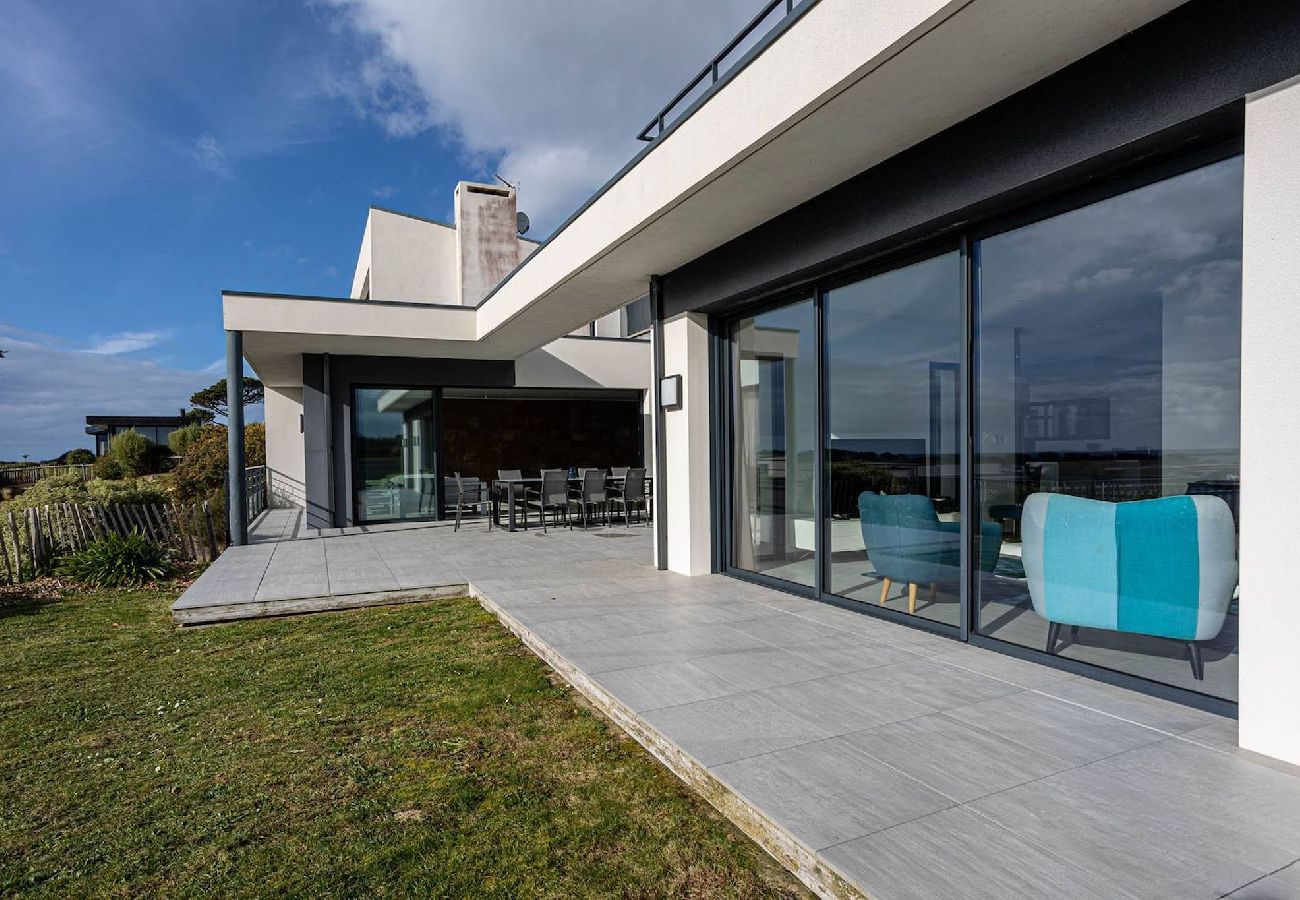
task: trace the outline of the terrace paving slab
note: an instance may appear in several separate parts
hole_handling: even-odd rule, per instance
[[[322,532],[303,527],[300,514],[272,509],[252,528],[254,544],[228,550],[173,604],[175,618],[189,624],[472,594],[575,688],[823,896],[920,897],[1216,897],[1275,898],[1300,896],[1300,776],[1236,750],[1236,722],[828,604],[719,575],[690,577],[654,570],[649,529],[488,531],[481,523],[353,527]]]

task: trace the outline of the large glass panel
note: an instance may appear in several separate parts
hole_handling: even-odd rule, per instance
[[[732,335],[733,434],[731,562],[735,567],[810,586],[815,582],[816,527],[814,517],[816,436],[816,327],[814,302],[809,300],[738,321]]]
[[[961,553],[959,472],[961,320],[960,254],[953,252],[830,291],[825,297],[829,498],[826,511],[830,544],[828,590],[845,598],[882,605],[953,625],[960,624]]]
[[[1235,700],[1237,679],[1236,520],[1239,476],[1242,160],[1233,158],[982,241],[979,245],[977,489],[981,516],[1001,523],[1001,530],[981,530],[978,629],[987,635],[1173,685]]]
[[[401,388],[359,388],[354,391],[353,419],[354,427],[353,455],[354,517],[358,523],[432,517],[436,515],[434,405],[432,391]]]

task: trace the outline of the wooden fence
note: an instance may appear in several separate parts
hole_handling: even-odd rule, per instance
[[[210,561],[218,555],[218,543],[225,535],[215,527],[211,508],[205,503],[189,506],[160,503],[136,504],[80,504],[64,503],[7,512],[0,524],[0,577],[7,583],[15,584],[50,571],[53,561],[61,555],[80,550],[110,534],[126,535],[135,531],[155,542],[169,547],[182,558],[195,561]]]
[[[79,475],[84,482],[93,479],[93,464],[79,464],[61,465],[37,465],[13,467],[0,469],[0,486],[11,486],[30,485],[45,477],[74,474]]]

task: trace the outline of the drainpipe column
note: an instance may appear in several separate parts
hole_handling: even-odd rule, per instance
[[[226,333],[228,436],[228,492],[227,513],[230,544],[236,546],[247,545],[247,524],[246,481],[244,442],[244,416],[242,387],[243,377],[242,331],[228,329]]]

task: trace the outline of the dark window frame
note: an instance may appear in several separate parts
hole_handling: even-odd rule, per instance
[[[1012,201],[982,217],[922,238],[902,237],[897,244],[868,252],[825,274],[813,276],[770,292],[759,292],[722,313],[710,314],[712,371],[718,382],[713,396],[720,404],[721,433],[714,443],[713,471],[721,477],[711,517],[720,534],[714,543],[716,572],[849,610],[949,637],[964,643],[1232,718],[1238,716],[1236,702],[981,635],[972,626],[977,595],[971,563],[974,539],[969,514],[977,509],[974,471],[975,350],[978,340],[975,306],[979,271],[976,249],[979,241],[1103,201],[1244,154],[1244,135],[1239,132],[1226,138],[1220,134],[1195,146],[1178,146],[1132,160],[1126,165],[1027,202]],[[828,291],[950,252],[955,248],[960,252],[962,323],[960,390],[961,439],[962,567],[960,623],[958,627],[832,595],[826,589],[828,527],[822,514],[828,487],[825,461],[828,388],[825,355],[825,296]],[[816,580],[812,587],[737,568],[733,563],[733,459],[735,416],[732,354],[735,323],[740,320],[806,300],[811,294],[815,307],[817,370],[815,421],[821,445],[816,456],[815,536]]]
[[[400,385],[389,383],[354,382],[349,385],[348,434],[349,478],[348,517],[358,526],[364,526],[396,523],[440,521],[444,519],[443,504],[444,487],[443,483],[442,387],[435,385]],[[367,520],[363,521],[358,514],[357,493],[359,456],[357,452],[357,392],[364,390],[388,390],[397,389],[430,392],[433,406],[432,419],[435,458],[434,485],[434,511],[431,515],[413,517]]]

